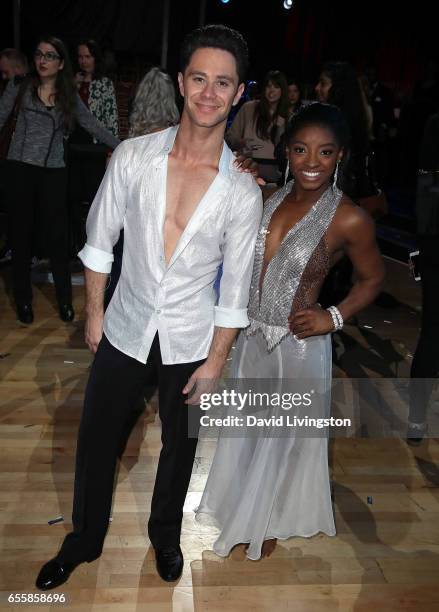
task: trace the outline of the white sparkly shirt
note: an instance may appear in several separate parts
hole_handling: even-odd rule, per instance
[[[87,243],[78,255],[86,267],[97,272],[110,273],[114,246],[118,239],[120,230],[124,229],[124,245],[121,276],[104,318],[104,332],[111,344],[124,353],[146,364],[154,336],[158,331],[163,364],[187,363],[207,358],[215,327],[243,328],[248,325],[247,309],[256,238],[262,212],[262,197],[259,187],[249,174],[239,172],[233,165],[234,156],[225,142],[219,164],[219,172],[198,205],[180,238],[167,266],[164,255],[163,227],[165,214],[168,155],[172,149],[178,127],[173,127],[161,132],[127,140],[117,146],[87,218]],[[221,262],[223,266],[218,305],[214,285]]]

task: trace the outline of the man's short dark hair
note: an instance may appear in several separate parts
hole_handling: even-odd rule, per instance
[[[246,42],[242,35],[237,31],[226,26],[218,24],[219,25],[209,25],[201,27],[193,31],[186,36],[181,47],[180,64],[182,74],[190,62],[192,55],[197,49],[204,48],[217,48],[227,51],[233,55],[235,59],[239,79],[239,83],[244,83],[248,67],[248,47]]]

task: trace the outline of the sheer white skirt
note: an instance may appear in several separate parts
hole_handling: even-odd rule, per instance
[[[226,557],[237,543],[248,543],[247,557],[253,560],[260,559],[263,540],[274,538],[285,539],[293,536],[310,537],[319,532],[335,536],[335,529],[331,499],[327,451],[327,436],[314,437],[298,436],[293,432],[286,437],[268,437],[263,434],[256,437],[225,437],[220,435],[204,492],[199,506],[196,511],[196,518],[199,522],[214,525],[221,531],[213,547],[214,553]],[[233,357],[231,372],[233,378],[280,378],[313,380],[322,399],[318,409],[322,418],[329,417],[332,358],[330,335],[316,336],[299,342],[290,334],[269,353],[263,336],[259,332],[249,338],[241,332]]]

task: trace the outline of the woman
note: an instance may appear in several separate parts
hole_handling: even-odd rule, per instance
[[[81,41],[77,48],[77,59],[80,71],[76,74],[79,95],[84,103],[93,115],[111,132],[116,136],[118,135],[118,114],[116,96],[114,86],[111,80],[104,75],[102,53],[97,43],[93,40]]]
[[[175,90],[171,77],[157,67],[153,67],[145,75],[139,85],[136,92],[130,117],[130,125],[129,136],[134,137],[156,132],[167,128],[177,124],[180,118],[176,103]]]
[[[82,247],[85,241],[85,218],[103,177],[106,166],[108,147],[102,144],[79,125],[78,124],[69,139],[69,197],[73,223],[73,249],[75,253]],[[77,47],[77,61],[79,69],[76,75],[76,80],[79,96],[85,105],[96,119],[109,131],[116,137],[118,136],[118,111],[115,91],[113,83],[104,73],[102,52],[98,44],[93,40],[86,40],[79,43]]]
[[[239,337],[232,361],[231,378],[248,379],[249,389],[256,379],[290,380],[294,385],[308,380],[317,393],[312,416],[327,418],[330,410],[331,364],[331,332],[342,327],[342,322],[372,302],[383,280],[383,264],[375,242],[374,226],[369,217],[348,199],[338,187],[337,179],[347,152],[348,130],[340,110],[329,105],[315,104],[303,110],[291,123],[287,139],[289,164],[294,179],[267,200],[257,241],[249,307],[250,326]],[[254,560],[271,553],[278,538],[285,539],[294,536],[309,537],[321,531],[329,535],[335,534],[330,492],[327,456],[327,436],[318,437],[298,431],[285,437],[275,437],[268,426],[257,435],[235,438],[221,435],[197,515],[201,521],[206,514],[222,530],[213,547],[216,553],[225,557],[237,543],[247,543],[247,556]],[[325,311],[316,301],[326,273],[343,254],[347,253],[355,268],[357,281],[344,301]]]
[[[266,76],[263,87],[263,92],[260,100],[253,100],[244,104],[239,111],[226,135],[226,140],[232,149],[251,153],[254,159],[259,165],[259,173],[261,178],[270,183],[277,183],[280,177],[277,161],[275,157],[274,150],[285,128],[285,123],[288,113],[288,98],[286,78],[280,71],[271,71]]]
[[[54,278],[60,317],[63,321],[72,321],[74,317],[68,251],[68,221],[66,200],[67,180],[64,158],[64,141],[77,122],[95,137],[113,149],[120,142],[94,118],[81,101],[75,89],[73,74],[65,45],[60,39],[50,36],[40,40],[34,54],[34,64],[30,76],[20,85],[11,80],[0,102],[0,128],[10,115],[20,89],[23,94],[19,110],[15,132],[12,138],[7,157],[7,180],[4,186],[10,219],[10,235],[12,251],[12,267],[14,294],[19,321],[29,324],[33,321],[32,296],[30,269],[32,234],[37,220],[42,228]]]
[[[289,100],[288,115],[290,119],[306,106],[303,103],[301,87],[299,83],[296,79],[290,78],[288,81],[288,102]]]
[[[323,67],[318,83],[315,89],[319,101],[337,106],[342,112],[348,124],[351,133],[350,148],[350,154],[346,164],[344,189],[346,194],[356,202],[363,198],[368,198],[377,194],[377,189],[369,173],[369,165],[371,153],[367,114],[366,109],[357,74],[352,66],[346,62],[327,62]],[[346,296],[352,285],[352,266],[347,258],[343,258],[333,269],[324,284],[320,298],[320,302],[325,306],[340,300]]]
[[[368,161],[371,151],[367,112],[364,99],[358,77],[353,67],[346,62],[328,62],[323,66],[320,77],[315,89],[317,97],[320,102],[337,106],[342,112],[348,124],[351,133],[350,148],[350,157],[346,169],[346,183],[345,187],[349,196],[354,200],[371,195],[370,180],[367,173],[368,167]]]

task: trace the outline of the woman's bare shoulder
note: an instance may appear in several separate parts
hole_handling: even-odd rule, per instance
[[[356,204],[344,193],[338,207],[334,219],[335,224],[341,229],[347,231],[360,230],[367,230],[375,227],[372,219],[369,214]]]

